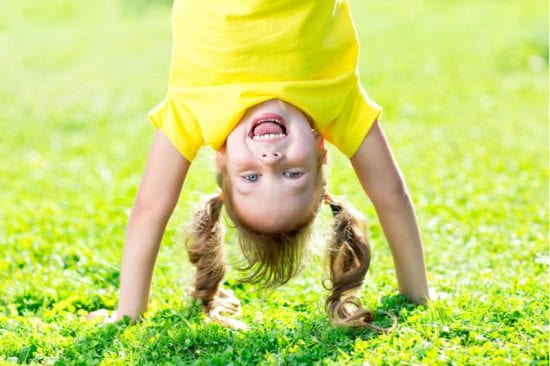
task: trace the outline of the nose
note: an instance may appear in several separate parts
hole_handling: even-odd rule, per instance
[[[283,154],[279,152],[261,152],[259,155],[260,160],[264,163],[268,165],[274,165],[281,161],[283,157]]]

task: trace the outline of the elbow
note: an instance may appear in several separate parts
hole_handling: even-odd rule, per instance
[[[138,194],[131,211],[131,217],[149,220],[165,222],[168,220],[174,208],[176,203],[169,200],[164,200],[157,197],[152,197]]]
[[[371,192],[371,200],[377,209],[392,210],[398,210],[406,206],[411,206],[411,198],[405,182],[401,179],[400,179],[393,182],[383,185],[373,192]]]

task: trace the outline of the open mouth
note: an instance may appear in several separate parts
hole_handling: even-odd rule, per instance
[[[251,131],[250,129],[249,136],[250,138],[256,141],[271,141],[281,139],[287,137],[287,132],[286,123],[284,119],[280,116],[276,114],[272,113],[268,113],[260,116],[253,121]]]

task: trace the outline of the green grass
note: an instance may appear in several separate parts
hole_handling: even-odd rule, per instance
[[[234,271],[225,280],[243,302],[243,318],[253,327],[245,333],[202,323],[200,310],[185,293],[193,273],[182,246],[173,238],[179,226],[185,222],[202,195],[216,191],[211,153],[204,150],[190,172],[178,207],[169,225],[156,268],[149,314],[138,324],[99,325],[81,318],[89,310],[116,306],[122,240],[125,222],[137,188],[153,132],[145,116],[165,92],[170,50],[169,1],[150,3],[141,0],[78,2],[66,0],[43,1],[4,1],[0,15],[0,156],[0,363],[91,364],[280,364],[290,365],[435,364],[548,364],[548,90],[548,9],[544,0],[462,1],[411,0],[351,1],[362,44],[360,72],[369,94],[385,107],[383,124],[415,200],[425,245],[430,284],[439,296],[426,307],[415,307],[396,296],[396,281],[391,257],[373,210],[347,163],[336,151],[331,151],[330,186],[335,195],[345,196],[367,215],[374,258],[362,299],[370,308],[394,312],[399,318],[399,328],[389,336],[330,327],[323,310],[322,272],[318,261],[288,285],[270,293],[239,283]],[[236,255],[235,245],[228,245],[232,257]]]

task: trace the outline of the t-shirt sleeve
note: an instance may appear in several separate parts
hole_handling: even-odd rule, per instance
[[[353,156],[360,146],[375,121],[380,117],[382,110],[380,106],[370,99],[360,84],[357,84],[351,91],[343,107],[341,112],[336,119],[320,131],[326,140],[330,142],[349,158]]]
[[[192,162],[203,144],[203,137],[202,132],[195,118],[183,102],[179,101],[169,94],[165,99],[152,110],[148,115],[149,118],[154,127],[161,130],[177,149],[188,161]]]

